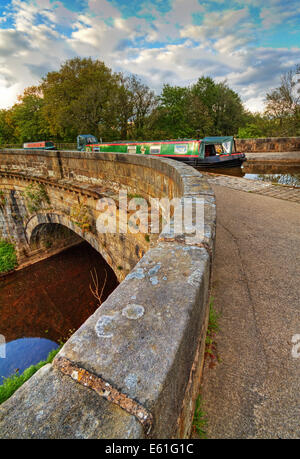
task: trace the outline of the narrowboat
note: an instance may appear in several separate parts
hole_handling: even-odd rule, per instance
[[[24,143],[23,146],[24,149],[36,149],[51,150],[56,149],[55,144],[51,141],[41,141],[37,142],[32,142]]]
[[[199,152],[201,161],[197,166],[206,167],[226,167],[240,166],[245,160],[246,162],[246,157],[244,153],[238,152],[236,150],[236,145],[235,140],[233,136],[220,136],[216,137],[206,137],[201,140]]]
[[[234,139],[232,136],[220,137],[206,137],[200,140],[190,139],[165,140],[155,141],[133,142],[124,141],[105,143],[94,142],[96,138],[90,135],[79,135],[77,138],[77,149],[82,151],[103,152],[132,153],[150,155],[169,158],[184,162],[193,166],[206,167],[229,166],[241,165],[246,158],[244,154],[236,152]]]

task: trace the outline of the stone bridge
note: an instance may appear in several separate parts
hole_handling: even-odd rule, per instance
[[[83,239],[89,242],[105,259],[122,282],[104,303],[68,340],[51,365],[44,366],[6,402],[0,408],[0,436],[4,438],[184,438],[189,437],[202,368],[208,317],[208,302],[215,233],[215,197],[206,180],[201,174],[190,167],[171,160],[139,155],[66,151],[44,151],[2,150],[0,154],[0,229],[3,237],[10,237],[14,242],[21,265]],[[141,202],[148,203],[153,199],[178,198],[183,206],[201,202],[204,212],[200,223],[193,213],[194,234],[187,230],[175,231],[172,221],[168,229],[160,220],[159,232],[153,233],[150,229],[150,221],[144,219],[141,212],[135,220],[129,209],[124,218],[129,223],[129,231],[122,231],[120,190],[128,199],[136,198],[138,207]],[[117,203],[116,212],[119,231],[115,233],[102,233],[97,230],[97,221],[101,211],[98,203],[103,197]]]

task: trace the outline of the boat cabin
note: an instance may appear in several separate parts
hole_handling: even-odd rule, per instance
[[[51,150],[56,149],[55,144],[51,141],[41,141],[37,142],[32,142],[24,143],[23,146],[24,149],[36,149]]]

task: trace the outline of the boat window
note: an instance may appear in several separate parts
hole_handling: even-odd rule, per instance
[[[86,143],[89,144],[97,143],[97,139],[93,136],[89,136],[88,138],[87,136]]]
[[[151,146],[150,149],[150,154],[160,154],[161,148],[161,146],[159,145],[155,146]]]
[[[222,145],[224,150],[226,154],[230,154],[231,152],[231,142],[229,141],[225,142],[223,142]]]
[[[174,153],[181,154],[186,154],[188,150],[188,145],[186,144],[178,144],[180,145],[175,145],[174,148]]]
[[[136,153],[136,146],[128,146],[128,153]]]

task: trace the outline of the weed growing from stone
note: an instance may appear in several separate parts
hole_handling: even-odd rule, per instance
[[[72,222],[76,225],[80,227],[83,232],[88,231],[90,230],[91,226],[91,220],[88,207],[82,203],[78,203],[78,204],[73,206],[71,209],[70,215]]]
[[[205,345],[205,358],[209,358],[210,361],[209,366],[211,369],[216,363],[216,361],[220,361],[220,359],[217,352],[217,348],[215,340],[216,333],[219,331],[219,326],[218,321],[220,317],[220,313],[216,312],[213,305],[214,301],[214,297],[211,297],[209,307],[209,317],[208,326]]]
[[[194,415],[192,428],[193,432],[197,434],[200,439],[204,439],[207,438],[206,432],[207,422],[206,416],[203,410],[202,405],[202,399],[200,394],[197,398],[196,403]]]
[[[50,200],[46,190],[44,186],[41,184],[35,183],[31,183],[25,188],[24,192],[24,196],[26,201],[27,207],[30,213],[35,213],[39,211],[42,207],[44,202],[45,203],[50,204]]]

